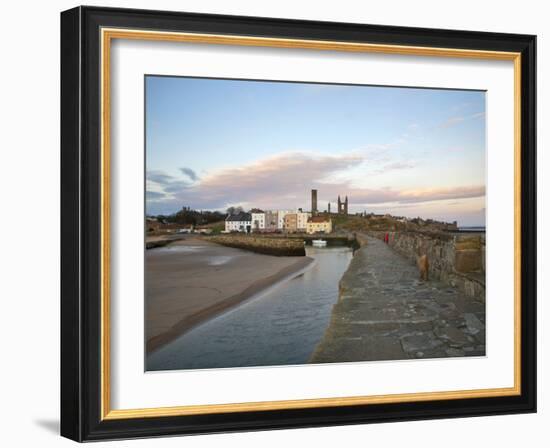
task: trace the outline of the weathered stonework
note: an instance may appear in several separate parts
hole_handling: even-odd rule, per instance
[[[365,242],[356,252],[339,284],[339,299],[333,308],[330,323],[322,339],[309,360],[313,363],[366,361],[475,356],[485,356],[485,304],[468,296],[457,288],[450,288],[446,282],[433,279],[421,282],[415,265],[379,240],[368,236]],[[450,248],[441,242],[434,245],[433,250],[439,249],[443,251]]]
[[[485,235],[481,233],[471,234],[464,234],[445,232],[419,232],[400,231],[388,233],[389,238],[388,242],[389,246],[412,262],[416,263],[417,258],[423,255],[427,255],[429,264],[429,278],[442,281],[459,289],[470,297],[483,301],[485,300]],[[377,231],[368,233],[382,240],[386,232]]]
[[[281,256],[306,256],[303,240],[298,239],[280,238],[274,238],[258,237],[250,235],[217,235],[208,237],[208,241],[222,245],[268,255]]]

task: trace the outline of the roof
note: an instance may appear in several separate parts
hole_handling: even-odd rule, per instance
[[[232,215],[229,215],[226,219],[226,221],[251,221],[251,217],[250,213],[242,212]]]
[[[313,216],[308,219],[308,222],[315,223],[319,223],[330,222],[330,218],[322,216]]]
[[[264,213],[264,211],[263,210],[256,208],[252,208],[254,209],[250,210],[250,213]]]

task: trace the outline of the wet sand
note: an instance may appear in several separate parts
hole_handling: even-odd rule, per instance
[[[305,267],[313,261],[310,257],[279,257],[257,254],[242,250],[217,245],[196,237],[190,237],[171,244],[165,247],[146,251],[146,296],[145,300],[146,312],[146,347],[148,354],[201,323],[243,302],[255,294]]]

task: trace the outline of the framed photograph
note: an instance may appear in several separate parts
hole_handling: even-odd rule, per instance
[[[536,347],[535,36],[89,7],[79,7],[61,13],[61,169],[62,173],[61,434],[76,441],[536,412]]]

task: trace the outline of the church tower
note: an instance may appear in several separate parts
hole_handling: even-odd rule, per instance
[[[348,215],[348,196],[345,197],[344,210],[344,214],[347,215]]]

